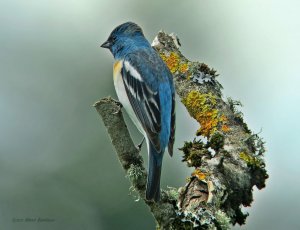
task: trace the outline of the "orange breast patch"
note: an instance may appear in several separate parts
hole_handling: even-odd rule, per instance
[[[120,74],[122,66],[122,61],[116,61],[113,66],[113,75],[114,79],[118,77]]]

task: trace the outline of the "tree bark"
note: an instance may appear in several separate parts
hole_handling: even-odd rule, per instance
[[[243,120],[242,114],[237,108],[241,103],[230,98],[223,100],[221,90],[223,86],[216,80],[217,75],[215,70],[211,69],[203,63],[192,62],[183,56],[179,50],[180,42],[174,34],[169,35],[163,32],[159,32],[152,44],[169,68],[173,75],[176,91],[191,116],[198,121],[200,127],[195,135],[195,139],[184,143],[182,148],[183,158],[188,167],[194,167],[195,169],[188,181],[183,187],[176,189],[163,190],[160,203],[149,202],[145,198],[146,178],[147,174],[143,164],[143,160],[131,138],[123,118],[120,103],[110,98],[103,98],[94,105],[102,118],[117,154],[118,158],[132,185],[132,189],[136,191],[139,196],[149,206],[157,224],[157,229],[228,229],[235,224],[244,224],[248,214],[244,214],[241,210],[241,206],[249,206],[253,200],[253,185],[262,190],[265,185],[265,181],[268,177],[263,157],[265,150],[263,141],[258,135],[251,132]]]

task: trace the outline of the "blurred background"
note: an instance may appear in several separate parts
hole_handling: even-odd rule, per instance
[[[126,21],[134,21],[142,27],[147,38],[151,41],[159,30],[176,33],[182,42],[182,53],[192,60],[203,61],[218,71],[220,81],[224,87],[223,94],[242,101],[245,120],[255,133],[261,130],[267,146],[266,161],[270,177],[264,190],[255,190],[253,206],[244,210],[251,213],[244,228],[237,226],[233,229],[262,230],[300,229],[299,214],[300,201],[299,196],[300,157],[299,146],[300,83],[299,76],[300,44],[300,2],[296,0],[279,1],[275,0],[217,0],[161,1],[117,0],[113,1],[95,0],[0,0],[0,228],[7,230],[71,229],[76,230],[154,229],[155,223],[147,207],[141,202],[134,202],[135,197],[130,195],[129,184],[115,154],[103,124],[92,104],[102,97],[110,95],[116,97],[113,86],[112,75],[113,58],[109,52],[100,47],[114,27]],[[170,186],[175,187],[183,184],[190,171],[181,161],[181,153],[176,149],[173,159],[165,155],[162,182],[162,187]],[[175,149],[182,146],[184,140],[191,140],[198,127],[178,101],[177,110],[178,117]],[[137,144],[141,137],[130,123],[131,132]],[[25,220],[25,218],[41,218],[49,220],[42,222]],[[146,156],[145,145],[142,154]]]

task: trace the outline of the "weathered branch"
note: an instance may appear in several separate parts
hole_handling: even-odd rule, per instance
[[[160,203],[156,204],[145,200],[146,171],[143,165],[143,161],[132,141],[123,118],[119,103],[110,98],[105,98],[99,101],[95,105],[104,122],[122,165],[134,189],[150,208],[160,229],[229,229],[230,225],[235,223],[244,224],[247,215],[242,213],[240,206],[249,206],[253,199],[252,194],[253,185],[260,189],[265,186],[265,180],[268,176],[266,172],[262,154],[265,150],[262,141],[257,134],[253,134],[244,122],[241,113],[235,107],[241,103],[229,99],[224,102],[221,92],[222,87],[216,79],[216,72],[203,63],[189,61],[180,52],[177,37],[160,32],[153,42],[154,47],[166,63],[173,74],[176,91],[192,117],[196,119],[200,125],[196,135],[204,137],[205,140],[197,138],[184,144],[182,148],[183,154],[183,161],[186,161],[189,167],[195,167],[194,171],[186,185],[178,190],[173,189],[166,191],[162,191],[162,198]]]
[[[158,204],[145,200],[146,178],[147,174],[145,169],[143,165],[143,160],[137,148],[134,144],[132,140],[122,115],[121,107],[122,107],[120,103],[109,97],[108,98],[104,98],[94,104],[94,106],[97,110],[103,121],[118,156],[119,161],[126,172],[126,177],[128,177],[132,185],[133,190],[137,192],[139,196],[143,199],[151,209],[151,211],[159,224],[167,229],[168,229],[169,224],[176,215],[174,207],[176,200],[172,198],[168,198],[169,192],[163,192],[162,195],[161,203]]]

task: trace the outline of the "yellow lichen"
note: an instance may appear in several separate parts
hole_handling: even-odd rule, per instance
[[[221,125],[221,129],[223,132],[227,132],[230,131],[230,128],[227,123],[228,120],[226,116],[223,114],[220,119],[223,123],[222,127]]]
[[[223,121],[226,122],[228,120],[226,116],[224,114],[219,118]]]
[[[192,172],[192,176],[196,176],[199,180],[205,180],[206,176],[207,175],[200,170],[199,169],[195,169],[193,173]]]
[[[179,66],[179,59],[180,61],[179,55],[173,52],[172,51],[169,55],[161,54],[160,55],[163,60],[166,64],[171,72],[174,73],[176,72]]]
[[[217,117],[218,115],[218,111],[217,109],[213,109],[211,110],[206,112],[200,113],[199,112],[196,118],[199,121],[201,121],[200,126],[201,124],[201,128],[199,129],[199,133],[202,134],[207,137],[211,135],[216,131],[217,131],[217,126],[219,121]]]
[[[227,132],[230,131],[230,127],[229,129],[228,125],[222,125],[221,131],[222,130],[223,132]]]
[[[180,59],[180,55],[174,52],[171,52],[166,54],[164,53],[160,53],[160,55],[163,60],[164,61],[171,72],[173,74],[177,72],[178,70],[181,74],[185,74],[188,72],[190,64],[191,63],[184,59]],[[191,76],[186,76],[189,77]]]
[[[180,63],[179,70],[181,73],[186,73],[187,72],[189,67],[187,63],[182,63],[181,65]]]
[[[244,152],[240,152],[239,156],[240,156],[241,159],[245,161],[248,165],[253,166],[260,167],[262,164],[261,160],[256,157],[250,155]]]
[[[220,129],[223,131],[227,131],[230,129],[225,126],[227,119],[225,115],[221,114],[217,108],[216,109],[217,103],[217,98],[211,93],[206,94],[202,94],[197,91],[191,91],[183,100],[183,102],[187,108],[189,112],[199,123],[201,127],[197,132],[198,135],[202,135],[208,137],[212,135],[216,130]]]

